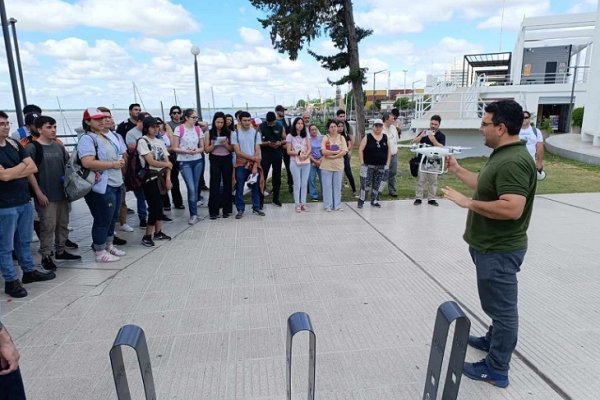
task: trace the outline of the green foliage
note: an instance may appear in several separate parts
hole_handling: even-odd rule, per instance
[[[345,104],[347,104],[348,105],[353,103],[354,101],[354,97],[353,92],[352,90],[345,94]],[[367,95],[364,91],[363,93],[363,104],[366,104],[367,100]]]
[[[374,109],[379,110],[381,110],[381,104],[382,100],[380,99],[378,99],[374,101]]]
[[[552,132],[551,120],[547,117],[543,117],[540,125],[540,129],[543,131],[548,132]]]
[[[301,99],[296,103],[296,107],[299,108],[305,108],[306,106],[306,101],[302,99]]]
[[[397,108],[404,110],[409,109],[413,109],[414,107],[414,102],[410,101],[411,100],[407,97],[399,97],[394,103],[394,107]]]
[[[584,107],[578,107],[573,110],[572,115],[572,125],[576,127],[581,127],[582,125],[584,114]]]

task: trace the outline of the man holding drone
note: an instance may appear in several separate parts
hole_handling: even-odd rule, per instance
[[[486,105],[480,128],[486,145],[494,150],[479,173],[471,172],[460,166],[452,156],[447,157],[447,169],[475,192],[472,199],[449,187],[442,189],[445,197],[461,207],[468,209],[466,228],[463,238],[469,245],[469,251],[476,268],[478,292],[482,309],[493,321],[484,337],[470,336],[468,342],[470,346],[488,353],[485,359],[478,362],[464,364],[463,373],[471,379],[483,381],[502,388],[509,386],[508,371],[512,354],[516,346],[518,333],[518,288],[517,277],[527,249],[527,231],[531,215],[537,180],[535,164],[519,136],[524,114],[521,106],[513,100],[502,100]]]
[[[418,173],[415,199],[413,204],[417,206],[422,204],[424,190],[427,186],[428,191],[427,196],[429,205],[436,206],[440,205],[435,199],[437,191],[437,184],[438,174],[426,172],[425,171],[440,169],[434,164],[438,161],[434,158],[428,159],[425,155],[419,154],[419,158],[426,157],[423,161]],[[428,146],[444,147],[446,142],[445,134],[440,131],[441,117],[438,115],[433,115],[430,120],[430,129],[421,132],[412,140],[411,144],[418,144]]]

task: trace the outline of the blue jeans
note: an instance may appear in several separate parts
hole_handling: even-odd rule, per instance
[[[316,183],[317,175],[319,178],[319,182],[322,182],[321,177],[321,171],[319,167],[315,167],[315,166],[311,164],[310,168],[308,186],[309,192],[312,199],[319,199],[320,196],[317,187],[317,181]]]
[[[236,186],[235,205],[238,212],[245,212],[245,206],[243,196],[244,187],[246,184],[247,177],[251,174],[251,170],[246,169],[245,167],[235,167]],[[257,180],[257,183],[252,186],[251,190],[252,208],[258,210],[260,207],[259,180]]]
[[[197,203],[199,199],[200,188],[199,185],[201,172],[203,168],[204,162],[201,158],[200,160],[188,161],[183,161],[179,163],[181,176],[182,175],[187,188],[187,199],[190,216],[194,216],[198,214],[197,207]]]
[[[14,266],[12,256],[13,248],[16,252],[19,264],[24,272],[32,272],[35,268],[30,248],[33,231],[33,208],[30,202],[20,206],[7,208],[0,208],[0,269],[3,277],[6,282],[11,282],[18,279]]]
[[[490,343],[490,349],[486,361],[487,365],[502,374],[507,374],[512,354],[516,346],[518,334],[518,283],[516,275],[519,271],[527,249],[512,252],[492,253],[482,253],[470,247],[469,251],[476,268],[478,289],[480,301],[483,311],[491,318],[492,323],[486,336]]]
[[[146,201],[143,189],[143,187],[139,187],[141,188],[134,189],[134,191],[133,191],[137,201],[137,213],[140,220],[144,220],[147,219],[148,212],[147,209]]]
[[[100,251],[106,249],[106,244],[112,242],[114,237],[115,217],[119,211],[120,187],[107,186],[105,194],[100,194],[92,191],[84,197],[89,208],[93,218],[93,222],[91,234],[92,234],[93,247],[95,251]]]

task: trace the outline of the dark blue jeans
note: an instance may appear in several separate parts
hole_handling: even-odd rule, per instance
[[[25,400],[26,398],[22,379],[21,374],[19,368],[17,370],[7,375],[0,376],[0,400]]]
[[[85,196],[85,200],[93,217],[92,233],[93,247],[95,251],[105,250],[107,242],[112,243],[114,235],[115,222],[118,217],[121,191],[120,187],[107,186],[105,194],[100,194],[92,191]]]
[[[34,270],[35,266],[31,252],[31,242],[33,227],[33,210],[31,201],[23,205],[7,208],[0,208],[0,269],[3,277],[6,282],[10,282],[15,281],[18,277],[13,263],[12,254],[13,248],[16,252],[19,264],[24,272],[30,272]]]
[[[518,283],[516,275],[519,271],[527,249],[510,252],[482,253],[470,247],[469,250],[473,261],[476,267],[479,298],[483,311],[491,318],[492,323],[486,336],[490,342],[490,349],[486,361],[488,365],[501,374],[508,374],[511,357],[517,343],[518,331]]]
[[[243,193],[247,178],[251,173],[251,171],[242,166],[241,167],[235,167],[236,187],[235,204],[238,211],[243,213],[245,210],[245,206],[243,197]],[[259,183],[260,177],[256,184],[252,186],[251,190],[252,208],[255,209],[259,209],[260,207]]]

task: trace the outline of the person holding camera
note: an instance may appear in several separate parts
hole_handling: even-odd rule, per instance
[[[436,164],[437,160],[433,159],[429,159],[425,156],[419,154],[419,159],[425,157],[418,172],[415,200],[413,204],[417,206],[422,204],[422,200],[425,188],[427,188],[427,194],[428,204],[434,206],[439,206],[439,204],[435,199],[437,191],[437,184],[438,174],[434,172],[436,169]],[[446,142],[445,134],[440,131],[441,117],[438,115],[433,115],[430,119],[430,129],[421,132],[410,142],[413,144],[419,144],[423,146],[429,146],[444,147]]]

